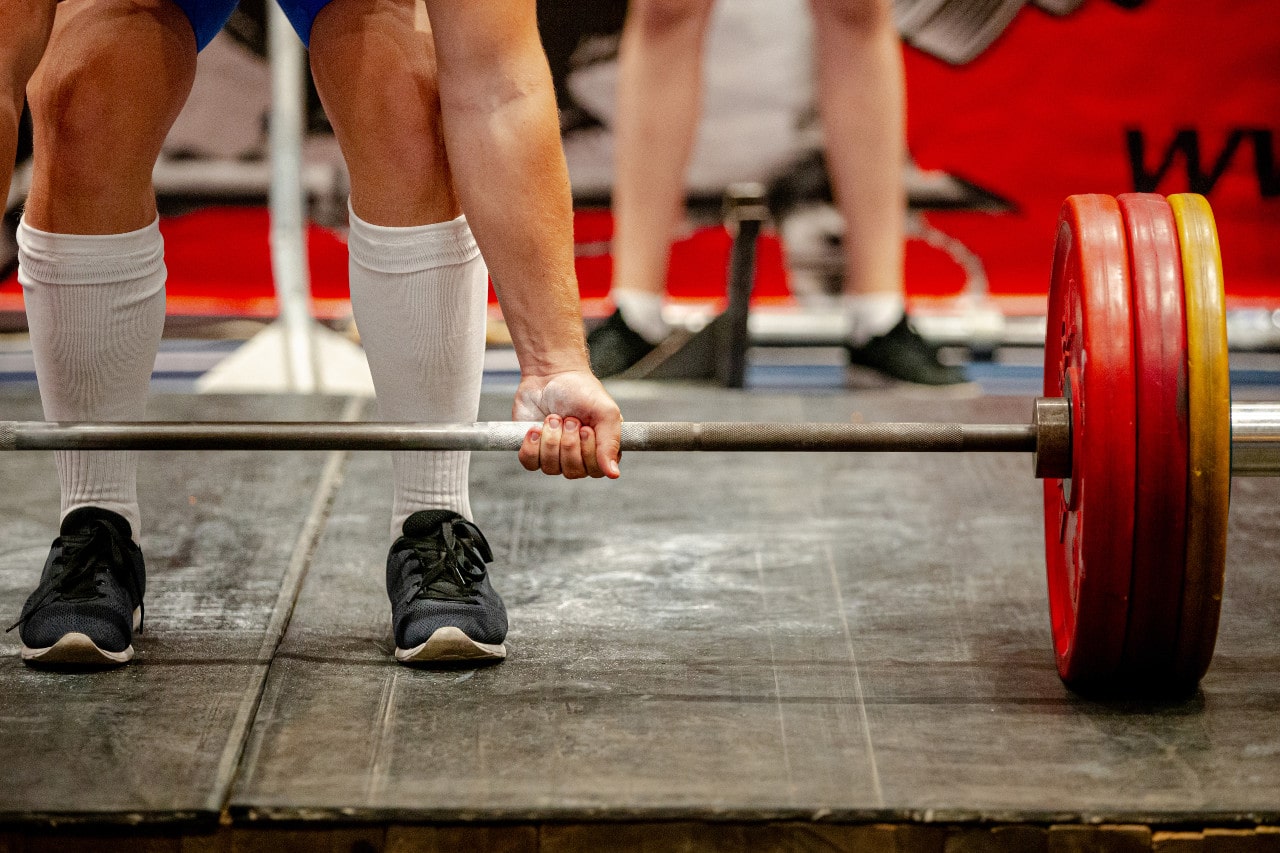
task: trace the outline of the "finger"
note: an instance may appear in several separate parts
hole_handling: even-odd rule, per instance
[[[541,434],[539,429],[534,428],[528,431],[518,451],[518,458],[521,464],[526,470],[533,471],[538,470],[540,466],[539,462],[540,440]]]
[[[579,431],[581,446],[581,457],[585,465],[588,476],[595,478],[604,477],[604,472],[601,468],[597,456],[595,434],[594,430],[588,426],[582,426]]]
[[[582,451],[580,437],[580,423],[576,418],[566,417],[563,421],[563,428],[560,453],[562,475],[569,479],[578,479],[586,476],[586,468],[582,458]]]
[[[557,475],[561,474],[560,450],[563,432],[561,418],[555,414],[547,416],[544,421],[540,443],[539,457],[541,470],[548,475]]]
[[[599,422],[595,425],[596,437],[596,456],[598,464],[605,476],[614,479],[620,477],[621,441],[621,426],[622,420],[620,416],[605,421]]]

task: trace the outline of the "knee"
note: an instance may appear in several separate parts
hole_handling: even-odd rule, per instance
[[[457,215],[444,139],[438,76],[428,38],[404,26],[363,32],[333,25],[335,18],[320,16],[311,34],[311,62],[318,91],[349,168],[353,206],[363,219],[385,225],[419,224]],[[368,61],[370,56],[380,57],[377,63]]]
[[[628,26],[644,37],[660,37],[680,32],[691,31],[700,34],[704,30],[715,0],[632,0],[629,10]]]
[[[379,53],[386,61],[368,63],[367,46],[330,39],[318,27],[312,34],[311,60],[317,89],[337,137],[354,169],[360,161],[376,161],[410,179],[423,169],[434,170],[444,149],[438,78],[426,44],[413,45],[416,49],[388,49]]]
[[[95,72],[95,62],[75,63],[58,63],[46,73],[38,73],[28,87],[28,101],[32,115],[38,160],[47,164],[50,171],[58,174],[59,182],[86,189],[101,183],[111,181],[117,165],[132,160],[130,148],[141,141],[131,128],[122,124],[118,101],[113,96],[107,78]]]
[[[182,107],[194,77],[195,55],[188,31],[184,37],[158,44],[149,39],[132,40],[100,37],[88,42],[71,34],[66,42],[51,42],[48,59],[38,68],[27,89],[39,157],[64,180],[90,186],[132,173],[145,174],[147,180],[171,124]]]
[[[54,3],[49,0],[14,0],[13,5],[0,9],[0,30],[7,35],[0,45],[0,106],[7,108],[12,103],[15,113],[21,113],[26,87],[40,60],[52,26]]]
[[[891,0],[810,0],[816,27],[828,30],[834,29],[855,35],[870,36],[894,31]]]

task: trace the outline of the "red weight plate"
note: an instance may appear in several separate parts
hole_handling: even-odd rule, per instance
[[[1117,198],[1127,231],[1133,292],[1134,340],[1137,414],[1136,485],[1131,596],[1123,668],[1135,683],[1153,685],[1168,681],[1173,671],[1186,556],[1187,494],[1189,428],[1187,388],[1187,341],[1181,255],[1172,208],[1161,195],[1128,193]]]
[[[1108,196],[1084,195],[1069,198],[1061,210],[1050,289],[1045,361],[1045,396],[1070,396],[1073,422],[1071,479],[1044,481],[1046,558],[1053,636],[1059,674],[1068,686],[1078,689],[1108,686],[1119,674],[1126,632],[1134,530],[1136,410],[1129,261],[1122,216],[1116,200]]]

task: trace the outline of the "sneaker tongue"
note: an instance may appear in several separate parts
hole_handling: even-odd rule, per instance
[[[411,514],[405,521],[403,525],[403,532],[406,537],[413,538],[422,538],[435,532],[444,522],[462,518],[458,513],[448,510],[423,510]]]
[[[130,539],[132,534],[131,526],[125,518],[114,512],[98,507],[80,507],[69,513],[63,521],[60,527],[60,535],[73,534],[83,530],[96,522],[104,522],[114,527],[124,539]]]

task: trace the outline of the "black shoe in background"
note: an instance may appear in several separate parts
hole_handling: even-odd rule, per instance
[[[591,369],[597,377],[604,378],[618,374],[630,368],[655,349],[655,345],[650,343],[626,324],[619,311],[615,311],[605,322],[593,330],[587,337]]]
[[[22,642],[21,657],[26,664],[38,666],[107,667],[127,663],[133,656],[132,631],[141,625],[142,602],[145,589],[144,561],[139,547],[132,541],[130,523],[116,513],[96,507],[85,507],[70,512],[61,525],[59,537],[54,540],[37,589],[28,598],[17,622],[9,629],[18,628]]]
[[[480,529],[460,515],[448,510],[421,510],[410,515],[403,525],[403,535],[392,544],[387,560],[386,583],[391,606],[396,647],[395,658],[402,663],[476,662],[497,661],[506,657],[507,619],[505,605],[488,580],[486,564],[492,561],[492,552]]]
[[[938,359],[938,348],[923,339],[910,324],[908,317],[904,315],[897,325],[884,334],[873,338],[860,347],[849,345],[848,350],[851,364],[870,368],[886,376],[903,381],[922,385],[939,386],[959,384],[967,381],[964,371],[959,367],[942,364]]]

